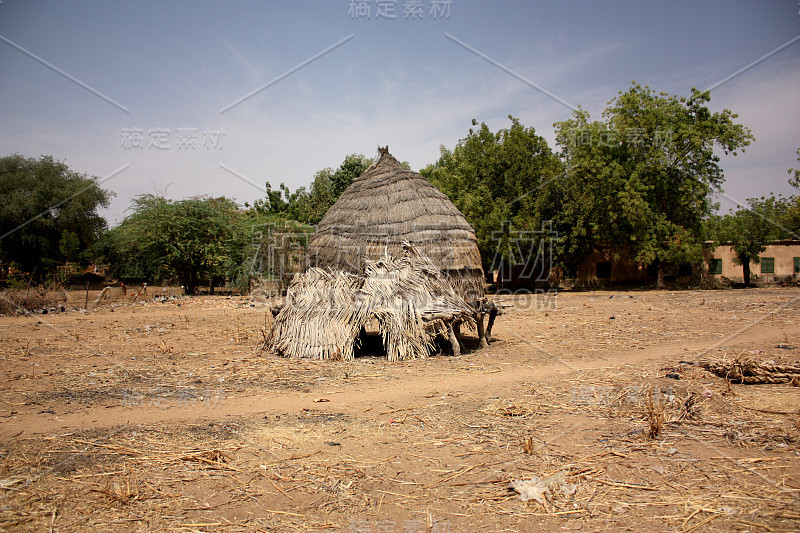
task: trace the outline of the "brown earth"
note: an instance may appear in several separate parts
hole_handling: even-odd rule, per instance
[[[242,297],[199,297],[140,302],[108,302],[89,311],[0,318],[0,531],[340,531],[385,533],[503,531],[786,531],[800,528],[800,388],[790,384],[734,385],[692,364],[704,359],[745,357],[796,363],[800,358],[800,289],[777,288],[724,291],[559,293],[558,298],[539,296],[496,297],[508,307],[496,324],[494,342],[485,350],[470,338],[466,354],[391,364],[376,355],[346,363],[284,359],[260,350],[269,321],[268,308]],[[540,501],[523,502],[508,484],[537,476]],[[82,304],[85,292],[69,295]]]

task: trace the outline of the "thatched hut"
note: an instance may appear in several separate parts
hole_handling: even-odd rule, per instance
[[[309,243],[309,256],[312,266],[362,274],[365,260],[375,261],[388,255],[399,257],[404,241],[409,243],[427,257],[449,280],[454,289],[471,305],[476,306],[484,294],[484,276],[475,232],[463,215],[448,198],[424,177],[403,167],[388,151],[388,147],[379,149],[379,159],[349,186],[322,219]]]
[[[318,225],[308,247],[310,266],[305,273],[297,275],[288,289],[285,306],[275,309],[276,316],[268,346],[287,357],[351,360],[363,328],[376,321],[389,361],[425,357],[433,350],[435,337],[442,336],[449,340],[454,354],[461,353],[456,333],[461,325],[477,329],[481,345],[486,345],[497,309],[485,297],[483,271],[475,233],[463,215],[446,196],[422,176],[403,167],[388,151],[388,147],[379,149],[379,158],[345,190]],[[489,311],[489,326],[484,330],[483,317]]]
[[[474,326],[474,309],[458,295],[446,277],[428,259],[408,243],[404,243],[402,253],[398,258],[386,257],[376,261],[366,260],[363,275],[359,276],[340,270],[310,269],[305,273],[296,275],[288,289],[285,305],[276,316],[269,342],[271,348],[284,356],[317,359],[352,360],[360,332],[372,321],[377,321],[388,360],[393,361],[427,357],[433,351],[435,338],[442,335],[449,340],[455,355],[461,351],[453,329],[454,322]]]

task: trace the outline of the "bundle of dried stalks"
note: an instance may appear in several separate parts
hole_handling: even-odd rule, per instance
[[[313,268],[304,273],[296,275],[288,289],[285,305],[275,318],[270,340],[270,347],[288,357],[304,357],[314,359],[336,359],[351,360],[353,356],[353,339],[357,336],[361,323],[356,314],[355,298],[362,280],[356,276],[342,271],[333,272],[317,268]]]
[[[660,396],[655,400],[652,389],[648,393],[645,413],[648,426],[645,432],[647,438],[651,440],[656,438],[660,435],[665,422],[665,406]]]
[[[380,149],[379,159],[349,186],[321,220],[309,244],[310,265],[360,274],[364,269],[366,260],[377,261],[386,255],[399,256],[404,242],[410,243],[431,259],[432,263],[450,280],[453,287],[469,304],[484,296],[484,280],[480,254],[475,233],[463,215],[448,198],[424,177],[403,167],[388,151],[388,147]]]
[[[393,361],[427,357],[433,349],[436,335],[448,333],[453,321],[475,328],[474,311],[454,289],[448,280],[429,259],[408,243],[404,243],[402,254],[398,259],[387,257],[377,261],[367,260],[363,278],[343,271],[328,271],[317,268],[296,276],[288,290],[286,304],[276,317],[269,346],[286,357],[352,360],[354,345],[362,328],[373,320],[377,320],[388,358]]]
[[[703,361],[699,362],[699,366],[706,369],[715,374],[736,383],[751,384],[774,383],[789,383],[800,378],[800,364],[781,364],[770,361],[755,361],[748,358],[742,357],[731,360],[723,360]]]

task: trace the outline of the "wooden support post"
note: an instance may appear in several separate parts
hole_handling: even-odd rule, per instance
[[[480,343],[480,347],[484,348],[488,347],[488,342],[486,337],[486,333],[484,327],[484,314],[485,313],[481,312],[476,313],[476,318],[477,332]]]
[[[487,342],[491,342],[491,333],[498,311],[497,307],[493,305],[489,312],[489,317],[487,326],[486,331],[486,338]]]
[[[450,341],[453,354],[453,356],[461,356],[461,350],[459,342],[454,332],[453,327],[453,321],[449,320],[447,323],[448,336]]]

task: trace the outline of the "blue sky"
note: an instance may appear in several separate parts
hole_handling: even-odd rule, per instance
[[[285,183],[292,189],[309,184],[318,169],[338,166],[348,153],[375,154],[378,145],[388,145],[393,154],[416,170],[438,159],[440,145],[452,147],[467,134],[473,117],[495,130],[508,126],[511,113],[554,144],[553,122],[570,117],[569,105],[580,105],[597,118],[609,100],[634,80],[670,94],[688,95],[691,87],[709,88],[800,35],[800,6],[797,1],[658,2],[622,1],[555,2],[439,0],[444,13],[431,14],[434,0],[422,0],[422,17],[403,17],[412,0],[369,0],[370,18],[350,14],[350,0],[300,0],[265,2],[49,2],[2,0],[0,14],[0,154],[53,155],[76,170],[97,176],[118,195],[104,214],[113,224],[124,217],[133,195],[160,192],[175,199],[196,195],[229,196],[241,203],[263,197],[263,182]],[[723,158],[726,180],[722,211],[747,198],[772,192],[792,194],[786,169],[797,165],[795,151],[800,145],[800,39],[712,90],[711,109],[732,109],[758,140],[737,158]],[[377,16],[381,2],[394,7],[395,19]],[[483,58],[477,52],[512,71],[516,76]],[[558,98],[542,94],[533,83]]]

